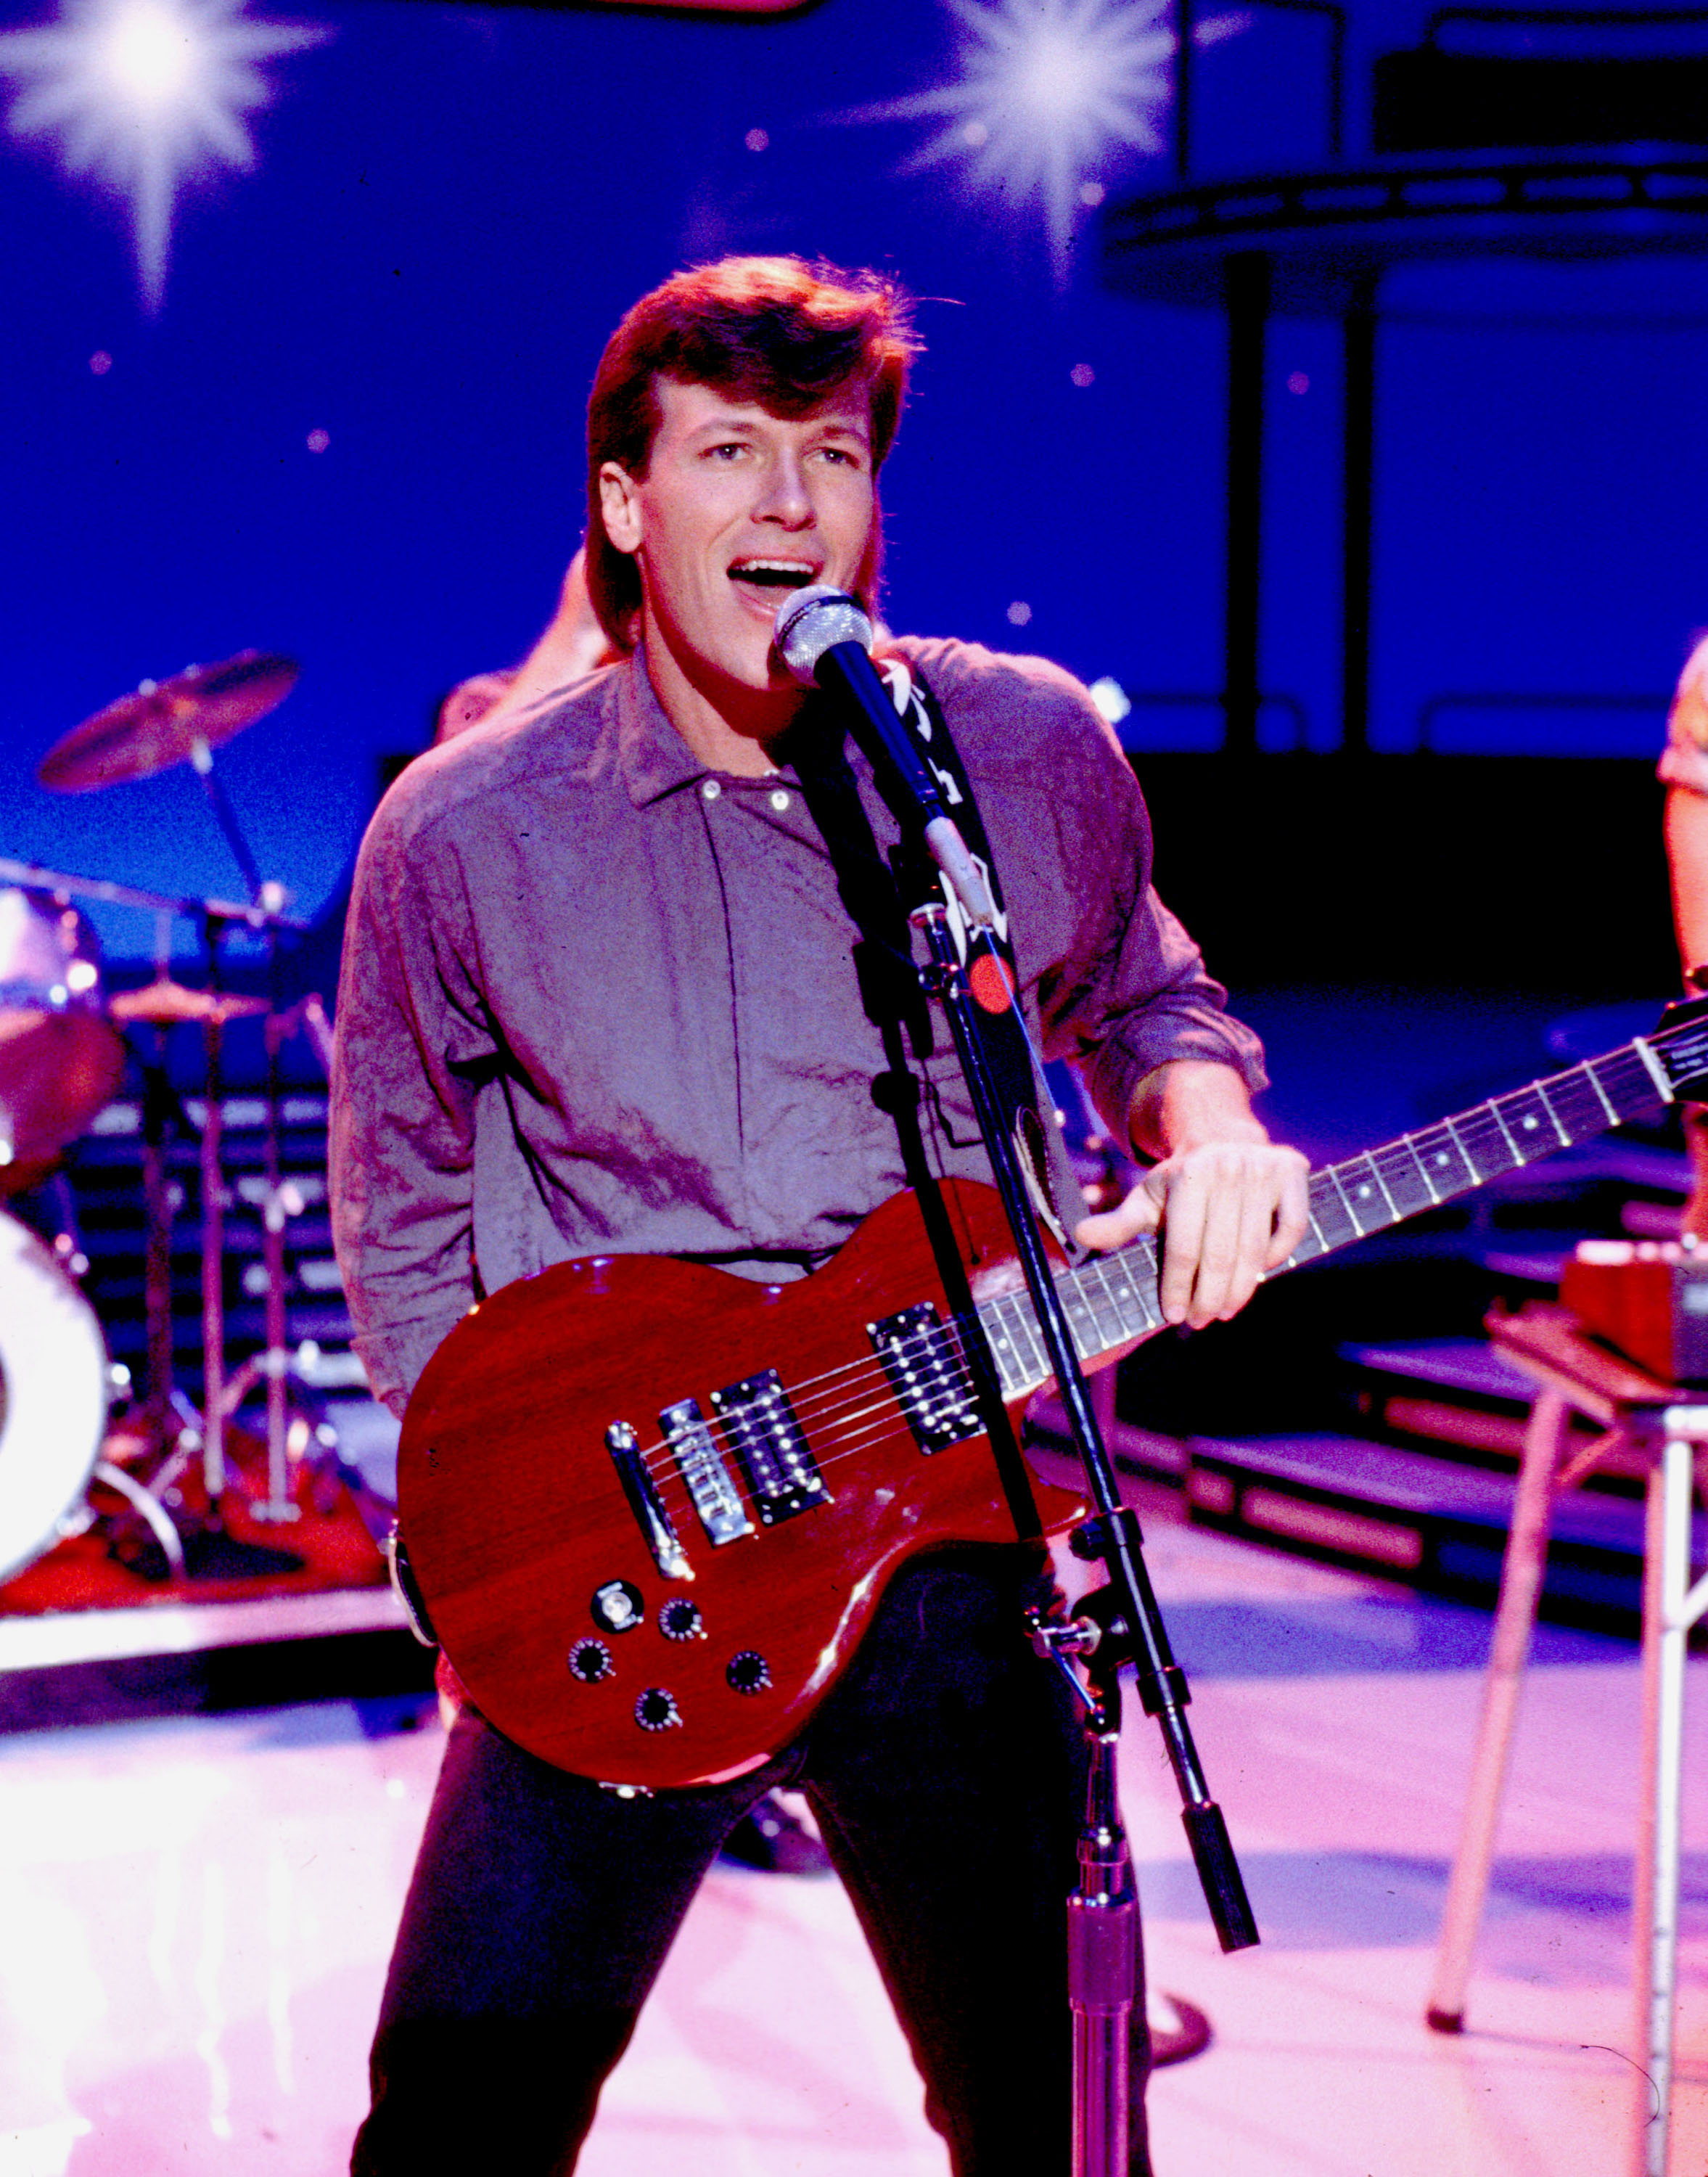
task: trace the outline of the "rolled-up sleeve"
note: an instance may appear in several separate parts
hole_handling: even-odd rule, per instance
[[[1172,1059],[1198,1059],[1229,1065],[1254,1094],[1268,1085],[1258,1037],[1226,1012],[1227,992],[1209,973],[1198,947],[1150,883],[1153,840],[1142,790],[1111,729],[1073,684],[1067,684],[1056,739],[1066,757],[1056,768],[1054,801],[1061,864],[1070,880],[1076,920],[1063,957],[1040,980],[1039,996],[1047,1056],[1078,1061],[1093,1100],[1111,1129],[1124,1138],[1134,1091],[1147,1074]]]
[[[430,831],[417,821],[417,794],[395,789],[375,817],[358,859],[341,970],[332,1081],[329,1175],[334,1241],[359,1353],[376,1394],[399,1414],[426,1361],[474,1299],[472,1219],[476,1078],[490,1040],[467,965],[473,954],[467,901],[455,862],[434,859]]]

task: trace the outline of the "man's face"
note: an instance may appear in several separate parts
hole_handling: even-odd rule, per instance
[[[666,647],[675,666],[707,697],[779,690],[793,685],[771,652],[775,614],[788,594],[812,582],[852,588],[862,567],[876,516],[869,396],[865,387],[849,388],[802,418],[785,418],[704,385],[662,377],[656,382],[661,418],[645,476],[636,480],[613,462],[601,471],[602,512],[612,543],[636,556],[641,578],[645,638]]]

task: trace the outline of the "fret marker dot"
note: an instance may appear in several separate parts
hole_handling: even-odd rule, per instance
[[[1446,1152],[1443,1151],[1438,1153],[1435,1161],[1438,1166],[1446,1166],[1449,1161]]]
[[[1370,1196],[1372,1190],[1368,1183],[1360,1185],[1356,1191],[1359,1199],[1367,1198]]]

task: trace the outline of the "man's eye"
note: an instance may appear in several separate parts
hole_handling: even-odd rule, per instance
[[[742,442],[725,442],[708,449],[709,457],[718,461],[728,461],[737,457],[746,450]]]

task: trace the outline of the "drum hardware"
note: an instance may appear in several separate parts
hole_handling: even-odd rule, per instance
[[[266,1021],[267,1084],[262,1206],[265,1345],[237,1373],[229,1396],[232,1412],[252,1384],[265,1380],[267,1412],[268,1492],[266,1500],[250,1503],[251,1515],[259,1520],[288,1523],[300,1516],[291,1469],[307,1454],[309,1443],[324,1440],[324,1415],[292,1408],[291,1379],[299,1372],[288,1343],[286,1234],[289,1219],[302,1214],[308,1205],[300,1188],[281,1174],[279,1052],[292,1035],[302,1033],[324,1066],[330,1067],[330,1024],[318,994],[311,993],[286,1013],[275,1008]]]
[[[213,762],[213,750],[281,701],[298,677],[293,660],[248,650],[213,667],[192,667],[166,682],[145,681],[62,737],[38,765],[39,782],[59,792],[85,792],[150,776],[187,761],[195,772],[250,895],[246,903],[172,897],[0,859],[0,880],[20,889],[0,894],[0,1165],[36,1177],[108,1100],[123,1066],[123,1028],[199,1023],[203,1030],[205,1100],[198,1154],[201,1191],[203,1396],[199,1411],[172,1382],[171,1230],[175,1205],[165,1165],[169,1134],[188,1121],[161,1064],[143,1060],[143,1177],[147,1229],[145,1295],[149,1361],[141,1430],[125,1432],[137,1458],[165,1454],[146,1485],[114,1459],[99,1459],[105,1425],[105,1381],[94,1449],[78,1480],[85,1493],[91,1475],[117,1491],[150,1529],[170,1572],[186,1570],[184,1537],[167,1510],[186,1465],[199,1454],[209,1514],[200,1541],[219,1543],[220,1571],[282,1569],[289,1553],[234,1542],[220,1530],[219,1504],[226,1486],[226,1424],[259,1376],[269,1383],[269,1498],[256,1511],[282,1521],[297,1514],[290,1493],[290,1457],[319,1432],[290,1412],[286,1390],[284,1228],[297,1199],[279,1176],[278,1035],[304,1025],[320,1049],[325,1012],[300,1008],[286,1030],[269,1021],[267,1181],[264,1221],[268,1296],[267,1347],[259,1363],[226,1378],[223,1279],[226,1194],[221,1152],[223,1028],[228,1019],[279,1011],[277,931],[307,926],[288,914],[286,887],[262,877]],[[153,984],[103,1004],[95,948],[72,899],[79,896],[155,913],[158,970]],[[220,988],[223,936],[238,924],[264,933],[270,954],[271,1001],[244,997]],[[180,916],[198,921],[207,948],[207,988],[189,990],[170,975],[170,924]],[[15,1083],[37,1087],[38,1110]]]
[[[188,988],[161,974],[155,981],[135,990],[116,993],[109,1007],[113,1018],[126,1024],[140,1022],[157,1028],[192,1022],[204,1023],[216,1018],[221,1025],[232,1019],[259,1014],[267,1011],[267,1001],[262,998]]]
[[[14,885],[23,888],[137,908],[172,919],[185,919],[203,926],[210,921],[224,926],[242,925],[254,930],[308,930],[308,923],[284,911],[284,903],[238,903],[216,898],[166,895],[109,880],[93,878],[0,856],[0,885]]]
[[[52,1251],[18,1219],[0,1211],[0,1582],[22,1569],[79,1525],[78,1511],[99,1460],[106,1422],[109,1381],[105,1344],[94,1312]]]
[[[208,782],[212,750],[273,709],[292,690],[300,669],[291,658],[248,649],[215,666],[194,666],[163,682],[144,679],[134,692],[121,696],[62,737],[41,761],[35,775],[41,784],[61,792],[85,792],[150,776],[188,761]]]
[[[91,926],[63,892],[19,887],[0,890],[0,1194],[14,1193],[41,1180],[64,1146],[84,1131],[110,1099],[123,1072],[123,1045],[102,998],[100,952]]]
[[[150,776],[186,761],[193,767],[249,892],[249,906],[229,914],[220,903],[198,902],[208,959],[207,988],[193,992],[173,982],[163,954],[154,985],[127,996],[119,1018],[148,1023],[161,1031],[182,1020],[199,1022],[205,1039],[205,1114],[200,1136],[204,1391],[199,1423],[204,1485],[210,1505],[216,1506],[226,1488],[225,1425],[230,1411],[224,1366],[224,1219],[226,1201],[221,1151],[222,1030],[229,1018],[279,1009],[277,934],[290,896],[282,884],[264,879],[214,765],[213,749],[272,710],[294,686],[299,669],[294,660],[248,649],[214,666],[193,665],[166,682],[145,681],[63,736],[37,766],[40,783],[61,792],[85,792]],[[238,997],[221,990],[221,945],[227,928],[238,920],[263,930],[269,952],[270,1001]],[[270,1380],[270,1516],[282,1520],[296,1513],[285,1501],[286,1419]],[[276,1038],[268,1037],[268,1244],[277,1218],[278,1090]],[[279,1223],[277,1274],[282,1307],[282,1222]],[[283,1345],[269,1322],[269,1356]],[[158,913],[172,903],[156,898],[148,902]],[[150,1400],[158,1400],[161,1384],[151,1380]]]

